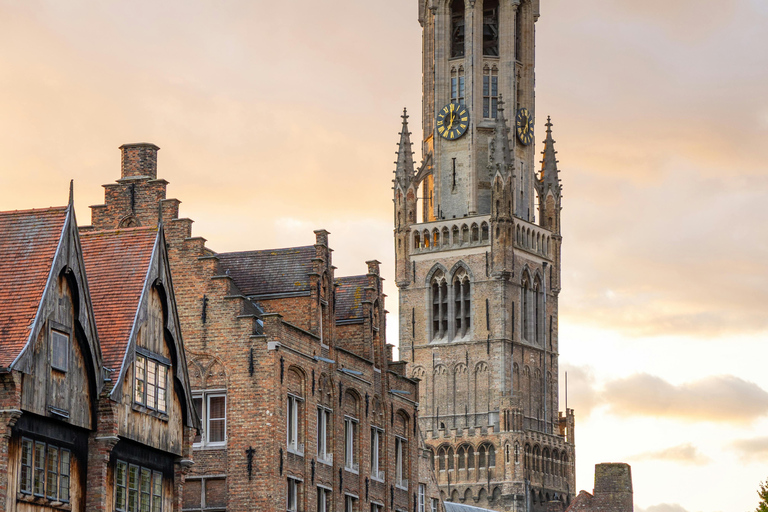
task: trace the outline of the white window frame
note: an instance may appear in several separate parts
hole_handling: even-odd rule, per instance
[[[332,410],[323,406],[318,406],[317,411],[317,456],[318,462],[329,465],[333,465],[333,452],[329,446],[330,436],[333,427],[332,420]]]
[[[381,441],[384,437],[384,431],[380,428],[372,425],[371,430],[372,434],[371,445],[371,478],[376,481],[383,482],[385,478],[385,471],[381,467],[380,462],[381,456],[380,449]]]
[[[356,456],[356,440],[359,423],[357,419],[349,416],[344,416],[345,426],[345,443],[344,462],[345,470],[359,475],[359,464],[355,462]]]
[[[332,502],[329,506],[328,504],[330,500],[332,489],[318,484],[317,489],[317,512],[332,512]]]
[[[303,483],[302,480],[296,478],[288,477],[287,482],[286,509],[287,512],[299,512],[302,510],[300,500],[301,496],[300,489],[300,485]],[[291,505],[291,500],[293,497],[293,502]]]
[[[300,409],[303,399],[293,394],[288,394],[287,399],[286,418],[287,416],[287,436],[286,436],[288,452],[302,456],[304,455],[304,443],[299,442],[300,431],[299,422],[301,418],[300,413]]]
[[[371,502],[370,508],[371,512],[384,512],[384,505],[380,503],[376,502]]]
[[[202,410],[199,412],[203,431],[200,442],[193,443],[193,448],[197,449],[210,448],[222,448],[227,446],[227,397],[226,390],[216,389],[218,390],[193,391],[192,394],[193,401],[200,398],[202,402]],[[210,424],[211,419],[209,414],[210,408],[210,398],[224,398],[224,441],[211,441],[209,436],[211,431]],[[215,418],[215,420],[221,420],[221,418]]]
[[[355,495],[349,494],[345,494],[344,512],[358,512],[359,497]]]
[[[434,498],[431,498],[431,512],[439,512],[438,499]]]
[[[408,479],[403,477],[406,469],[404,466],[404,445],[407,444],[407,439],[399,436],[395,436],[395,486],[401,489],[408,490]]]
[[[426,512],[425,508],[426,500],[426,485],[420,482],[418,492],[418,512]]]

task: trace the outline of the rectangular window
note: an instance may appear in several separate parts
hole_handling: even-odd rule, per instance
[[[125,462],[117,461],[115,469],[115,507],[116,511],[124,512],[126,510],[127,498],[127,465]]]
[[[345,512],[358,512],[358,497],[350,495],[345,495]]]
[[[372,503],[371,506],[371,512],[384,512],[384,506],[381,504],[376,503]]]
[[[115,465],[115,512],[163,512],[163,488],[162,473],[151,470],[147,468],[131,465],[126,462],[118,460]]]
[[[426,512],[425,508],[426,498],[426,484],[419,484],[418,499],[418,512]]]
[[[331,512],[331,490],[323,487],[317,487],[317,512]]]
[[[483,117],[487,119],[491,118],[493,119],[497,118],[498,112],[498,78],[495,66],[493,70],[485,69],[483,79]]]
[[[68,502],[70,494],[69,490],[70,476],[70,460],[71,454],[69,450],[50,444],[23,438],[21,442],[19,491],[24,494],[32,494],[55,501]]]
[[[438,499],[434,498],[431,498],[431,512],[437,512],[439,511],[438,504]]]
[[[406,454],[406,440],[397,436],[395,439],[395,483],[397,487],[408,489],[407,469],[404,458]]]
[[[213,447],[224,447],[226,443],[226,393],[219,391],[211,391],[209,392],[198,392],[193,394],[193,403],[201,420],[202,428],[202,433],[195,436],[193,448]]]
[[[465,78],[463,75],[463,71],[460,71],[458,76],[451,78],[451,102],[460,104],[460,105],[464,106],[465,102]]]
[[[332,427],[331,416],[331,411],[323,407],[318,407],[317,412],[317,451],[318,461],[332,464],[333,460],[333,456],[330,441],[330,435]]]
[[[357,461],[356,447],[357,427],[357,420],[347,417],[345,420],[345,469],[356,473],[360,470]]]
[[[20,489],[20,493],[28,494],[32,494],[32,478],[33,470],[32,466],[33,456],[32,450],[33,443],[30,439],[22,439],[21,460]]]
[[[226,432],[226,396],[222,395],[208,395],[207,411],[207,443],[221,443],[225,442]]]
[[[304,444],[300,442],[300,415],[301,399],[292,395],[288,395],[287,402],[287,444],[289,452],[295,453],[299,455],[303,455],[304,448]]]
[[[300,481],[288,477],[287,482],[287,512],[300,512]]]
[[[217,477],[211,478],[195,478],[187,479],[184,486],[184,492],[182,510],[189,512],[223,512],[226,510],[227,498],[227,487],[225,478]]]
[[[52,330],[50,332],[51,362],[51,365],[54,369],[66,372],[68,370],[69,348],[69,335],[60,331]]]
[[[383,453],[382,446],[384,436],[384,432],[380,429],[376,427],[371,427],[371,442],[370,446],[371,452],[371,478],[375,480],[382,481],[384,480],[385,474],[383,469],[382,458]]]
[[[46,451],[45,443],[39,442],[35,442],[34,459],[34,494],[37,496],[44,496],[45,486],[45,455]]]
[[[159,411],[164,413],[167,412],[167,381],[168,367],[158,361],[136,354],[135,371],[134,401],[151,409]]]

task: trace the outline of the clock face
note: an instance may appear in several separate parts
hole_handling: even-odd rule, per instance
[[[465,106],[452,102],[443,107],[437,116],[437,131],[443,137],[449,140],[455,140],[462,136],[466,131],[469,125],[469,113]]]
[[[525,108],[521,108],[517,113],[515,122],[517,139],[524,145],[528,145],[533,141],[534,121],[529,111]]]

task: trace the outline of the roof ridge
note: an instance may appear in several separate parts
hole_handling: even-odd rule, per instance
[[[283,251],[303,249],[310,249],[314,250],[315,246],[313,245],[309,245],[305,246],[301,246],[280,248],[270,249],[260,249],[241,251],[223,252],[215,253],[219,256],[224,255],[235,255],[250,254],[270,252],[279,251]]]
[[[37,208],[21,210],[16,210],[0,211],[0,215],[24,214],[33,213],[52,212],[56,211],[67,212],[68,206],[53,206],[51,207],[41,208]]]
[[[117,234],[125,232],[129,233],[134,232],[144,231],[157,233],[159,227],[155,226],[139,226],[135,227],[131,227],[111,229],[107,229],[92,231],[84,231],[80,233],[80,236],[87,236],[109,234]]]

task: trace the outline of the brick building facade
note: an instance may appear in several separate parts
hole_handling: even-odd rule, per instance
[[[420,380],[420,419],[444,499],[502,511],[544,512],[557,503],[562,511],[574,496],[574,411],[558,412],[558,298],[561,287],[561,189],[551,122],[547,123],[541,172],[536,172],[533,140],[535,40],[535,23],[539,16],[539,0],[417,0],[423,34],[422,164],[415,166],[406,113],[403,118],[394,184],[396,279],[399,290],[400,353],[409,364],[409,376]]]
[[[219,254],[206,247],[204,238],[192,237],[191,220],[179,217],[179,200],[166,198],[166,181],[157,178],[157,146],[149,144],[122,145],[122,172],[119,181],[105,186],[105,204],[92,207],[92,229],[112,229],[123,226],[164,226],[178,303],[179,316],[187,350],[194,399],[203,422],[202,434],[194,440],[194,463],[185,485],[184,511],[347,511],[368,512],[429,510],[429,498],[438,496],[429,476],[419,477],[419,463],[424,460],[417,423],[418,382],[405,376],[405,363],[395,362],[385,338],[385,301],[378,261],[369,261],[367,275],[336,278],[327,231],[316,231],[313,246]]]
[[[142,228],[79,235],[71,195],[68,207],[0,213],[0,511],[25,512],[48,510],[123,512],[180,512],[185,472],[190,463],[192,435],[200,425],[193,404],[162,230]]]

